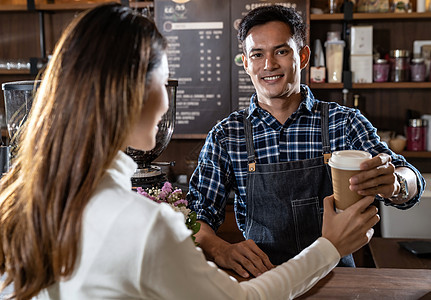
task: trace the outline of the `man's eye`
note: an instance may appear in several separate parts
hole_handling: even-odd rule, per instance
[[[262,57],[262,54],[260,53],[254,53],[256,54],[252,54],[251,57],[253,58],[257,58]]]
[[[288,51],[284,49],[280,50],[276,53],[282,55],[289,53],[288,52]]]

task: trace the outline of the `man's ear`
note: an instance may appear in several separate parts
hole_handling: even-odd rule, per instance
[[[248,75],[248,61],[246,56],[244,55],[246,54],[242,54],[242,60],[244,69]]]
[[[300,68],[303,69],[306,67],[309,62],[310,56],[310,49],[307,44],[300,50],[299,54],[300,58]]]

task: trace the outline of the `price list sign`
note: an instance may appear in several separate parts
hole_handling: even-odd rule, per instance
[[[168,41],[168,58],[170,73],[170,78],[178,80],[175,135],[190,135],[188,136],[207,134],[213,126],[231,112],[231,106],[230,95],[231,91],[230,64],[230,44],[231,38],[229,24],[229,0],[155,0],[155,20],[159,29]]]
[[[265,6],[273,4],[276,4],[294,8],[300,13],[305,22],[306,1],[299,0],[293,1],[266,1],[234,0],[230,0],[231,8],[231,24],[232,28],[231,43],[231,79],[232,83],[231,100],[232,110],[236,110],[248,107],[251,97],[255,90],[248,75],[244,70],[241,57],[243,52],[242,49],[242,45],[238,42],[237,37],[238,26],[242,18],[251,10],[260,6]]]
[[[244,0],[154,0],[155,21],[159,29],[168,40],[168,58],[171,78],[179,81],[177,96],[175,135],[185,137],[200,137],[207,134],[216,123],[229,115],[232,111],[244,108],[249,105],[250,97],[255,91],[250,79],[243,67],[241,56],[242,48],[237,39],[238,26],[242,18],[251,10],[259,6],[277,4],[295,8],[305,20],[306,1]]]

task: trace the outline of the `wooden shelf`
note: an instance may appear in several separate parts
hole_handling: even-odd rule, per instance
[[[429,151],[402,151],[400,154],[407,158],[431,158],[431,152]]]
[[[134,2],[129,2],[130,7],[135,8],[139,8],[152,7],[154,6],[152,1],[140,2],[132,1]]]
[[[343,89],[343,83],[310,83],[309,86],[312,89]]]
[[[383,82],[379,83],[363,83],[353,84],[352,87],[354,89],[426,89],[431,88],[431,82]]]
[[[44,4],[36,5],[36,10],[54,11],[69,10],[83,10],[91,8],[101,4],[106,2],[102,2],[93,3],[89,2],[84,2],[70,3],[48,4]],[[129,3],[130,7],[135,8],[142,8],[150,6],[153,6],[153,2],[140,2],[130,1]],[[117,1],[113,1],[113,2],[122,3],[118,0],[115,0]]]
[[[104,2],[97,3],[83,2],[77,2],[75,3],[68,3],[48,4],[37,4],[36,6],[36,10],[53,11],[58,11],[77,10],[83,10],[91,8]],[[115,1],[113,2],[117,2],[119,1]]]
[[[0,70],[0,75],[30,75],[30,70],[9,70],[4,69]]]
[[[0,12],[2,11],[6,12],[11,11],[27,11],[27,5],[18,5],[6,4],[4,5],[0,5]]]
[[[393,20],[414,19],[431,19],[431,12],[427,12],[421,13],[414,12],[410,13],[353,13],[353,20]],[[344,14],[340,13],[334,14],[310,14],[310,21],[331,21],[338,20],[340,21],[344,19]]]
[[[352,89],[431,89],[431,82],[384,82],[380,83],[374,82],[376,83],[358,83],[352,84]],[[310,88],[315,89],[342,89],[344,84],[340,83],[310,83]]]
[[[39,4],[35,4],[36,10],[47,11],[58,11],[79,10],[83,10],[88,9],[94,7],[103,3],[108,3],[113,1],[86,2],[82,1],[81,2],[69,3],[45,4],[47,3]],[[5,12],[10,11],[27,11],[27,5],[10,5],[0,5],[0,10]],[[149,1],[140,2],[134,1],[129,2],[130,7],[135,8],[142,8],[146,7],[153,6],[153,2]],[[120,0],[114,0],[113,2],[121,3]]]
[[[310,21],[340,21],[344,19],[344,14],[340,13],[336,13],[334,14],[310,14]]]

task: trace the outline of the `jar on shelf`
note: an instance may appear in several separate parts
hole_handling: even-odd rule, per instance
[[[390,51],[390,77],[392,82],[402,82],[409,81],[410,73],[409,58],[410,52],[407,50],[397,49]]]
[[[410,68],[411,74],[411,81],[418,82],[420,82],[425,81],[426,71],[426,67],[425,62],[423,58],[415,58],[411,60]]]
[[[407,150],[412,151],[425,151],[427,142],[427,124],[428,126],[427,120],[423,119],[411,119],[408,121],[407,134]]]
[[[412,11],[412,5],[409,0],[393,0],[395,1],[390,1],[392,2],[391,7],[391,12],[400,13],[411,13]]]
[[[357,6],[357,12],[372,13],[384,12],[388,12],[390,8],[389,0],[358,0],[357,2],[356,0]]]
[[[374,82],[384,82],[388,81],[389,69],[389,65],[387,60],[385,59],[377,59],[374,64],[373,67],[373,78]]]

